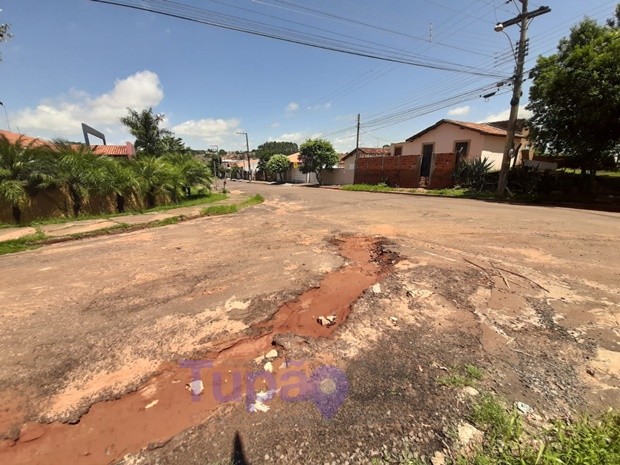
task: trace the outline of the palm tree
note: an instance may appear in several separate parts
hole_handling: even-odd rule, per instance
[[[128,108],[128,115],[120,119],[121,123],[128,127],[132,135],[136,137],[135,146],[137,149],[142,151],[148,156],[157,156],[162,154],[165,150],[165,146],[162,141],[162,137],[173,134],[168,130],[159,128],[159,124],[164,120],[164,114],[155,114],[151,108],[143,110],[141,112]]]
[[[72,203],[73,216],[77,217],[84,205],[93,193],[100,192],[103,184],[107,182],[106,171],[106,165],[103,158],[92,153],[89,147],[60,140],[54,141],[53,154],[56,160],[56,168],[53,179],[48,183],[64,189]]]
[[[101,162],[102,164],[104,180],[99,187],[99,193],[103,195],[115,194],[116,210],[119,213],[125,213],[125,208],[126,198],[135,194],[139,191],[140,185],[136,173],[131,167],[130,162],[126,160],[119,160],[102,156]]]
[[[164,159],[153,157],[145,156],[131,160],[130,165],[135,174],[141,192],[146,200],[146,204],[148,208],[152,208],[156,206],[157,198],[158,195],[168,195],[174,188],[171,182],[171,176],[169,164]]]
[[[21,137],[16,142],[10,142],[5,135],[0,134],[0,198],[10,204],[13,218],[19,224],[21,220],[22,208],[30,202],[36,189],[40,188],[44,175],[41,168],[44,154],[41,148],[36,146],[36,140],[26,145]]]
[[[211,170],[205,162],[188,153],[171,153],[166,155],[162,158],[169,164],[170,181],[173,188],[173,201],[177,202],[179,192],[188,197],[191,195],[191,188],[196,187],[208,190],[212,180]]]

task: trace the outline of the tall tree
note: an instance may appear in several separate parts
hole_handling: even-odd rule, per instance
[[[301,164],[299,169],[304,173],[315,173],[319,184],[322,185],[322,173],[325,171],[333,171],[335,165],[337,165],[339,158],[332,145],[329,141],[320,139],[307,140],[300,148],[299,160]]]
[[[5,42],[11,39],[13,36],[9,31],[12,25],[8,24],[0,24],[0,43]],[[2,55],[0,52],[0,63],[2,60]]]
[[[128,127],[132,135],[136,138],[135,145],[138,150],[148,156],[157,156],[161,155],[165,152],[166,147],[162,140],[164,136],[170,136],[173,134],[168,130],[159,127],[164,119],[164,114],[155,114],[151,108],[143,110],[139,112],[128,107],[128,115],[120,119],[121,123]]]
[[[532,73],[533,84],[530,90],[530,102],[527,108],[534,114],[529,122],[532,137],[537,147],[552,153],[575,158],[582,170],[582,174],[594,174],[604,161],[610,158],[620,143],[620,52],[619,8],[616,8],[616,18],[603,25],[587,18],[572,28],[569,36],[560,41],[557,54],[547,57],[540,57]]]
[[[256,155],[259,161],[257,168],[265,174],[268,171],[267,164],[271,157],[276,154],[290,155],[299,151],[299,148],[297,144],[293,142],[277,141],[267,141],[256,148]]]

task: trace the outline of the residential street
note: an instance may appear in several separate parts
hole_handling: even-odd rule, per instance
[[[512,205],[480,201],[229,182],[230,189],[264,196],[265,202],[232,215],[203,218],[163,227],[51,245],[0,258],[0,464],[107,464],[111,463],[210,464],[229,459],[238,433],[248,463],[370,463],[371,458],[406,448],[426,457],[443,448],[453,427],[462,421],[465,404],[458,389],[443,386],[436,380],[471,363],[485,372],[478,389],[530,405],[542,421],[584,411],[601,412],[620,403],[620,214],[560,208]],[[264,361],[254,360],[274,348],[279,352],[272,366],[279,383],[285,360],[303,360],[305,373],[324,365],[335,366],[347,375],[348,395],[331,420],[323,417],[311,402],[269,401],[269,411],[247,412],[245,403],[221,403],[209,397],[208,379],[218,369],[228,383],[234,371],[262,371]],[[178,365],[184,359],[215,360],[215,369],[204,376],[205,390],[201,402],[193,402],[185,385],[191,381],[190,369]],[[321,326],[316,319],[333,314],[338,317],[334,326]]]

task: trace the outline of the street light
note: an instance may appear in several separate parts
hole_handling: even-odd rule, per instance
[[[523,74],[527,43],[527,30],[530,20],[535,17],[552,11],[549,7],[543,6],[531,12],[528,12],[528,0],[520,0],[523,6],[521,13],[514,18],[503,22],[498,22],[493,29],[497,32],[501,32],[505,33],[504,29],[515,24],[520,24],[520,39],[516,56],[516,66],[513,87],[513,94],[510,102],[511,108],[507,128],[507,135],[503,155],[497,191],[499,195],[503,195],[507,185],[508,173],[510,169],[511,151],[512,149],[514,154],[514,140],[520,100],[522,92]]]
[[[249,147],[248,136],[247,132],[239,131],[238,130],[236,134],[245,135],[246,141],[246,152],[247,156],[248,172],[248,180],[251,181],[251,169],[250,158]]]

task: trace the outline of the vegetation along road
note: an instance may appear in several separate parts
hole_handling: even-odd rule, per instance
[[[0,463],[7,464],[189,464],[244,463],[465,463],[476,454],[508,453],[514,431],[509,420],[517,417],[531,432],[555,419],[577,419],[587,410],[595,417],[620,404],[620,214],[571,209],[512,205],[463,199],[431,198],[252,183],[230,183],[245,193],[263,195],[265,202],[231,215],[198,219],[168,226],[57,244],[0,257],[0,439]],[[271,372],[255,384],[272,390],[252,398],[248,382],[259,371]],[[200,381],[192,378],[191,361],[206,360]],[[316,385],[316,374],[329,365],[333,376]],[[299,382],[296,389],[284,391],[288,372]],[[494,451],[499,436],[504,447]],[[304,378],[314,380],[305,391]],[[235,397],[235,385],[244,397]]]

